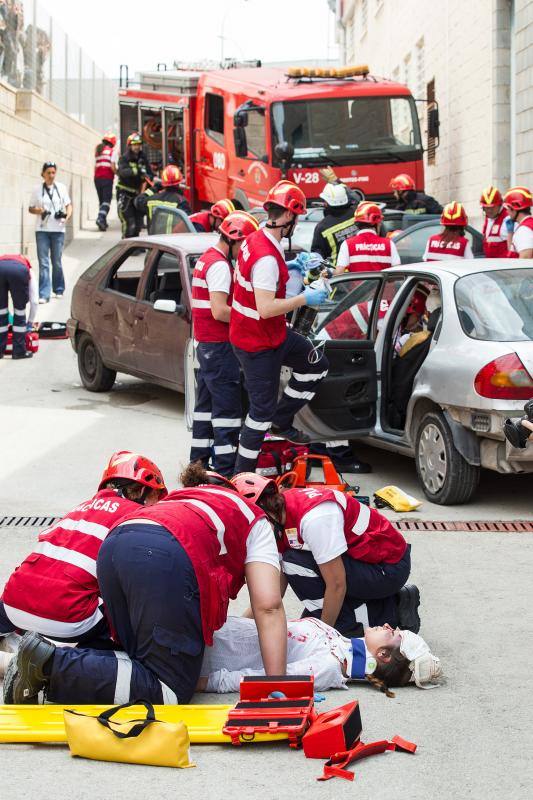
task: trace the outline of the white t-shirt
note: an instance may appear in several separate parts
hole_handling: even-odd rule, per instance
[[[344,661],[348,669],[351,662],[351,641],[329,626],[317,619],[309,618],[288,621],[287,675],[313,674],[315,690],[324,691],[328,689],[345,688]],[[205,647],[201,675],[208,678],[207,691],[222,693],[239,691],[241,677],[245,675],[265,675],[255,620],[239,617],[228,617],[225,625],[214,633],[213,647]]]
[[[332,501],[327,501],[319,504],[305,514],[302,518],[300,524],[300,534],[304,544],[304,548],[311,552],[317,564],[325,564],[348,550],[344,529],[344,516],[338,504]]]
[[[256,261],[251,270],[251,283],[254,289],[261,289],[276,292],[279,278],[279,268],[275,256],[264,256]],[[281,243],[265,228],[263,228],[263,233],[275,246],[283,257],[284,253]]]
[[[533,249],[533,230],[524,225],[520,225],[514,230],[512,241],[513,249],[518,253],[524,250]]]
[[[206,279],[207,287],[209,292],[223,292],[229,295],[231,288],[231,271],[228,263],[224,259],[213,263],[210,267],[206,275]]]
[[[44,183],[38,184],[33,191],[29,202],[30,207],[40,207],[51,213],[43,221],[39,215],[35,215],[36,225],[36,231],[59,232],[65,232],[65,219],[55,219],[54,215],[58,211],[66,212],[66,206],[71,204],[71,200],[66,185],[56,181],[51,187],[45,187]]]
[[[348,247],[348,241],[347,239],[342,242],[339,251],[336,266],[346,268],[350,266],[350,259]],[[390,241],[391,247],[391,266],[396,266],[401,264],[401,260],[395,244],[392,240]],[[364,229],[355,234],[355,237],[361,233],[370,233],[376,236],[378,235],[373,229]]]

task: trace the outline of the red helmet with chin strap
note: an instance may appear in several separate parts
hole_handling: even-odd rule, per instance
[[[98,488],[101,490],[107,482],[117,479],[126,479],[154,489],[160,492],[160,497],[164,497],[168,494],[161,471],[159,469],[154,462],[143,456],[129,451],[118,451],[112,455],[102,477]]]
[[[528,188],[518,186],[520,187],[513,187],[506,192],[503,198],[503,203],[506,209],[510,211],[521,211],[531,208],[533,201],[533,197]]]
[[[416,187],[413,179],[410,175],[405,173],[401,173],[391,179],[389,186],[394,191],[402,191],[415,190]]]
[[[240,495],[252,502],[257,503],[265,493],[274,494],[280,493],[278,487],[274,480],[252,472],[246,472],[235,475],[231,480],[231,482]]]
[[[218,233],[222,235],[231,241],[242,241],[250,234],[259,229],[259,225],[256,219],[250,214],[244,211],[239,210],[228,214],[222,221],[218,229]]]
[[[271,204],[279,206],[288,210],[297,216],[306,213],[306,199],[304,194],[300,188],[293,182],[286,180],[281,180],[272,187],[269,191],[263,206],[267,211]]]
[[[211,206],[209,213],[216,218],[223,220],[231,213],[236,211],[234,204],[229,198],[225,198],[218,201]]]

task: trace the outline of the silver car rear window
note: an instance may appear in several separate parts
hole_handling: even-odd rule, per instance
[[[455,298],[459,317],[463,330],[470,338],[487,341],[524,341],[533,340],[533,269],[528,267],[474,273],[459,279],[455,285]]]

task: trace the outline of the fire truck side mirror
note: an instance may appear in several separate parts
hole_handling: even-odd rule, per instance
[[[275,145],[274,152],[276,158],[281,165],[283,169],[288,169],[292,163],[293,158],[294,154],[294,149],[290,143],[283,141]]]
[[[428,112],[427,120],[428,130],[428,134],[429,138],[435,139],[439,139],[439,130],[440,126],[439,111],[438,106],[429,107]]]
[[[248,124],[248,112],[242,108],[238,108],[234,115],[234,124],[235,128],[245,128]]]
[[[244,158],[248,157],[248,150],[246,132],[244,127],[235,127],[233,132],[234,138],[235,152],[237,157]]]

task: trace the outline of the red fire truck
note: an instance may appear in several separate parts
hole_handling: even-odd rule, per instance
[[[423,150],[415,102],[407,86],[370,76],[366,67],[346,67],[333,70],[290,69],[237,66],[229,69],[198,70],[182,69],[141,74],[137,88],[127,85],[119,91],[121,135],[122,143],[133,130],[141,131],[150,160],[177,163],[184,172],[189,200],[196,211],[223,197],[230,197],[246,208],[262,204],[269,188],[282,177],[292,180],[304,190],[309,202],[317,200],[324,183],[318,169],[329,165],[349,187],[361,189],[367,197],[386,201],[391,198],[389,180],[399,172],[411,174],[419,190],[424,189]]]

